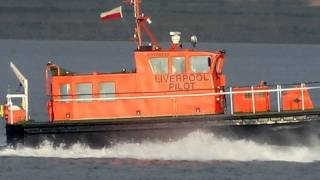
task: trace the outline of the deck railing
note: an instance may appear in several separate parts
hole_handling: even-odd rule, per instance
[[[232,114],[236,113],[234,111],[234,103],[235,105],[234,98],[233,98],[235,94],[242,94],[247,93],[251,94],[252,106],[252,113],[256,114],[256,109],[255,98],[254,94],[261,93],[268,93],[273,94],[271,93],[276,93],[276,111],[279,112],[283,111],[281,107],[282,107],[282,97],[283,93],[293,91],[300,91],[301,101],[301,109],[302,111],[306,110],[305,106],[306,106],[305,100],[306,90],[309,91],[306,93],[310,94],[309,93],[311,94],[309,90],[315,90],[320,89],[320,86],[306,86],[306,84],[305,83],[301,83],[300,85],[299,83],[299,87],[287,87],[283,88],[283,85],[277,85],[273,86],[276,88],[272,88],[272,86],[268,86],[267,85],[268,89],[255,90],[254,88],[260,86],[252,86],[251,85],[250,90],[241,90],[233,91],[233,87],[228,87],[226,92],[218,93],[216,94],[219,95],[219,94],[229,96],[228,98],[230,103],[230,113]],[[320,101],[320,99],[317,99],[311,98],[313,103]],[[287,86],[297,86],[297,84],[293,85],[284,85]],[[269,101],[272,102],[272,100]]]
[[[14,107],[16,107],[21,108],[26,111],[25,116],[25,120],[28,120],[29,118],[29,111],[28,104],[26,103],[28,100],[28,95],[26,94],[7,94],[6,99],[7,97],[7,105],[9,109],[10,116],[9,123],[12,124],[14,123],[14,111],[15,111]],[[20,106],[16,106],[13,102],[14,99],[17,99],[21,101],[21,107]]]
[[[101,96],[99,95],[108,95],[108,93],[98,94],[80,94],[81,95],[91,95],[91,98],[80,98],[79,93],[76,95],[68,94],[66,98],[60,95],[50,95],[54,102],[82,102],[103,101],[126,100],[153,99],[164,98],[194,97],[200,97],[202,96],[215,97],[223,95],[225,96],[225,102],[226,109],[225,113],[234,114],[239,112],[235,112],[235,104],[240,102],[235,102],[234,95],[241,94],[250,94],[251,99],[252,111],[249,112],[254,114],[259,112],[255,96],[260,93],[269,93],[270,103],[270,112],[280,112],[284,111],[282,107],[283,104],[282,99],[284,93],[292,91],[300,91],[299,95],[301,99],[298,100],[302,107],[298,109],[303,111],[306,110],[306,101],[305,97],[307,93],[312,95],[311,91],[320,89],[320,83],[302,83],[298,84],[274,85],[251,86],[241,87],[226,87],[224,91],[218,92],[214,92],[213,93],[214,89],[207,89],[197,90],[197,93],[192,93],[192,91],[185,92],[181,91],[169,92],[143,92],[125,93],[127,92],[119,93],[112,93],[113,96],[109,97]],[[311,99],[313,104],[320,101],[320,91],[317,91],[318,95],[317,98],[312,97]],[[248,89],[246,90],[238,90],[242,88]],[[262,87],[265,88],[258,89]]]

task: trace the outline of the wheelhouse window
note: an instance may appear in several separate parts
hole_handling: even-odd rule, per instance
[[[76,85],[76,89],[77,99],[79,99],[81,101],[90,101],[92,97],[92,84],[90,83],[80,83]]]
[[[210,71],[210,56],[191,56],[190,59],[190,63],[191,71],[195,73],[206,73]]]
[[[99,97],[102,98],[107,98],[103,100],[109,101],[113,99],[107,99],[110,98],[115,97],[115,83],[113,82],[101,82],[103,83],[99,83]]]
[[[179,74],[184,72],[185,70],[185,58],[183,57],[173,57],[172,60],[172,73],[175,74]]]
[[[60,98],[63,99],[70,99],[70,84],[61,84],[60,87]]]
[[[168,58],[164,57],[160,57],[156,58],[151,58],[150,61],[151,67],[154,75],[155,74],[164,74],[168,73]]]

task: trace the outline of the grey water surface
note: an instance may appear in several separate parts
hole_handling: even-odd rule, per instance
[[[0,179],[18,180],[24,178],[39,180],[46,179],[50,180],[55,179],[62,179],[79,180],[94,179],[98,180],[103,179],[121,179],[125,180],[148,179],[167,179],[190,180],[202,179],[207,180],[211,179],[218,180],[229,180],[233,179],[240,180],[256,179],[261,180],[275,180],[306,179],[315,180],[319,179],[320,163],[309,163],[309,164],[289,162],[261,162],[257,161],[245,162],[221,161],[198,162],[182,161],[154,161],[150,160],[118,159],[70,159],[48,158],[28,158],[4,157],[0,159]]]
[[[14,153],[11,155],[0,155],[0,179],[30,179],[34,180],[51,179],[70,179],[74,180],[89,179],[244,179],[320,179],[319,164],[316,157],[315,162],[289,162],[264,160],[254,161],[250,160],[238,161],[231,159],[222,161],[218,160],[198,161],[176,160],[173,156],[172,160],[155,160],[149,159],[140,160],[133,157],[123,158],[104,157],[98,158],[78,158],[82,156],[74,156],[74,158],[46,157],[21,157]],[[127,42],[64,41],[8,40],[0,40],[0,103],[4,102],[6,92],[14,92],[19,88],[18,82],[9,67],[9,62],[13,61],[29,80],[30,88],[31,117],[38,121],[47,121],[45,102],[46,102],[44,77],[45,65],[49,60],[74,72],[96,72],[119,71],[123,68],[130,69],[134,68],[132,52],[135,47],[133,43]],[[270,84],[319,81],[320,73],[320,45],[264,44],[228,43],[200,43],[197,48],[211,50],[225,49],[227,53],[224,71],[227,77],[227,84],[231,86],[237,86],[257,84],[262,80],[266,81]],[[4,130],[2,125],[0,139],[4,142]],[[23,150],[18,152],[27,154],[28,150]],[[184,47],[189,47],[189,43],[185,43]],[[60,151],[65,154],[69,151]],[[181,153],[185,152],[182,148]]]

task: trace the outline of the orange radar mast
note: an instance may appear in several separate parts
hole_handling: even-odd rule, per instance
[[[144,16],[141,11],[141,0],[125,0],[124,2],[133,6],[134,10],[134,14],[135,22],[136,26],[134,30],[134,39],[137,45],[137,49],[139,50],[143,45],[143,41],[142,38],[143,38],[142,34],[142,30],[144,31],[150,40],[153,48],[154,50],[158,50],[162,48],[161,47],[156,39],[153,34],[148,27],[146,23],[151,24],[151,17],[147,16]]]

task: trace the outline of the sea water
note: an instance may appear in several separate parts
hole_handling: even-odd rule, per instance
[[[63,145],[54,148],[49,142],[45,142],[38,148],[19,147],[15,149],[8,147],[0,150],[0,179],[104,179],[319,179],[320,144],[317,139],[309,146],[277,146],[253,142],[249,140],[232,140],[215,136],[215,134],[199,131],[195,131],[183,138],[169,142],[153,141],[146,141],[139,143],[118,142],[111,147],[100,149],[91,149],[81,144],[76,144],[66,149]],[[47,121],[45,104],[46,100],[44,80],[44,71],[46,63],[50,61],[74,72],[93,72],[120,71],[124,68],[129,70],[134,68],[132,51],[135,47],[133,43],[125,42],[38,41],[8,40],[0,40],[0,99],[3,103],[6,92],[19,92],[19,84],[9,67],[9,61],[13,62],[29,80],[30,86],[31,117],[40,121]],[[231,43],[199,43],[197,48],[211,50],[225,49],[227,53],[226,58],[224,72],[227,76],[227,85],[238,86],[257,84],[262,80],[270,84],[318,81],[320,73],[319,69],[320,65],[319,57],[320,45],[257,44]],[[0,140],[5,143],[4,127],[2,123]],[[189,46],[188,42],[184,44],[185,48]]]

